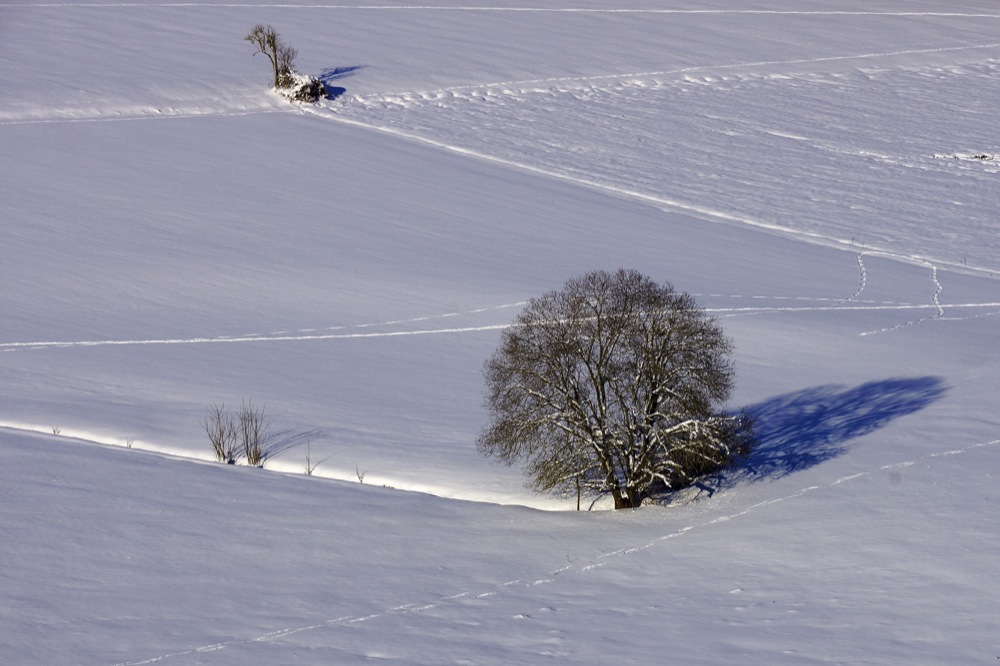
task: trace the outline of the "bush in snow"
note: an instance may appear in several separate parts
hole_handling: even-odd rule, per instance
[[[255,48],[254,56],[261,52],[267,57],[272,67],[273,79],[273,88],[289,100],[303,102],[316,102],[326,94],[325,86],[319,79],[295,72],[293,65],[298,51],[283,41],[273,27],[269,25],[257,24],[244,39]]]
[[[478,438],[479,451],[508,464],[523,460],[530,485],[538,490],[571,492],[590,495],[612,494],[616,508],[636,507],[658,490],[674,491],[694,483],[699,477],[723,468],[748,451],[753,438],[750,420],[718,413],[715,406],[728,398],[733,384],[732,344],[712,318],[704,313],[689,294],[675,292],[670,285],[659,285],[636,271],[620,270],[615,274],[599,271],[568,281],[563,289],[531,300],[502,338],[500,347],[486,363],[487,406],[493,420]]]
[[[247,464],[257,467],[263,467],[267,454],[268,445],[270,441],[270,418],[265,415],[263,406],[257,406],[248,400],[243,402],[237,416],[239,437],[242,443],[243,451]]]
[[[201,421],[218,461],[234,465],[238,456],[237,440],[238,441],[236,421],[232,413],[226,410],[224,402],[221,406],[213,402],[208,408],[208,415]]]
[[[263,467],[271,438],[270,429],[270,418],[266,416],[263,406],[254,405],[250,399],[243,402],[240,408],[235,414],[225,408],[225,404],[219,405],[214,403],[208,407],[208,414],[201,422],[218,461],[235,464],[242,452],[247,464],[257,467]]]
[[[291,101],[310,103],[314,103],[326,96],[326,87],[320,79],[307,75],[300,74],[296,72],[291,72],[286,78],[285,85],[277,89],[277,92]]]

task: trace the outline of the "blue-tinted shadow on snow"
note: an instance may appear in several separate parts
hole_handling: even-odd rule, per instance
[[[332,100],[338,98],[346,92],[346,88],[333,85],[333,82],[345,78],[355,75],[359,70],[364,69],[364,65],[353,66],[337,67],[323,70],[319,76],[326,89],[326,98]]]
[[[852,445],[852,441],[885,426],[895,419],[920,411],[942,397],[948,389],[941,378],[929,377],[897,378],[871,382],[851,388],[835,385],[819,386],[779,396],[746,408],[756,421],[757,444],[751,454],[735,469],[726,474],[730,482],[742,480],[772,480],[815,466],[845,453]]]
[[[326,429],[313,429],[305,431],[286,430],[274,433],[270,438],[264,452],[266,459],[270,459],[293,448],[301,447],[314,440],[321,440],[329,434]]]

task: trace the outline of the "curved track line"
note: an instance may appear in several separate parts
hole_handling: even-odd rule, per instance
[[[487,325],[416,330],[352,333],[330,333],[277,335],[259,335],[156,339],[10,342],[0,343],[0,352],[30,351],[48,349],[85,348],[112,346],[225,344],[366,339],[459,334],[506,330],[516,324],[508,322]],[[895,304],[800,306],[708,307],[703,310],[713,315],[732,316],[770,314],[790,314],[812,312],[864,311],[896,311],[936,309],[937,314],[888,328],[862,333],[866,335],[890,331],[941,317],[945,309],[936,300],[933,304]],[[1000,308],[1000,302],[950,304],[948,308]],[[967,317],[944,319],[959,321],[1000,313],[986,313]],[[380,324],[366,324],[358,327],[375,326]]]
[[[228,336],[163,339],[49,341],[0,343],[0,352],[7,352],[56,348],[115,346],[165,345],[217,344],[238,343],[307,341],[411,336],[418,335],[444,334],[499,330],[510,326],[505,324],[403,331],[394,331],[363,333],[332,333],[338,331],[410,324],[467,315],[471,315],[523,306],[525,301],[478,308],[463,312],[455,312],[404,319],[322,328],[308,328],[295,331],[281,331],[268,334],[248,334]],[[326,333],[316,331],[332,331]]]
[[[320,329],[310,328],[264,334],[186,338],[0,342],[0,352],[30,351],[48,349],[83,348],[112,346],[227,344],[365,339],[472,333],[504,330],[515,326],[512,322],[474,326],[395,331],[361,332],[315,332],[320,331],[338,331],[410,324],[523,306],[525,301],[467,311]],[[911,260],[931,268],[933,281],[937,287],[930,304],[857,301],[865,287],[867,272],[860,255],[858,261],[862,274],[861,288],[852,296],[846,299],[770,296],[712,295],[718,297],[760,300],[826,302],[831,304],[794,306],[782,305],[724,306],[703,308],[706,313],[721,316],[730,316],[852,311],[899,311],[937,309],[936,314],[889,328],[860,334],[863,335],[885,332],[933,319],[948,321],[961,321],[1000,314],[995,312],[959,317],[942,318],[944,308],[937,299],[942,289],[936,277],[936,267],[922,260],[891,253],[865,252],[870,255],[884,255],[897,260]],[[948,304],[951,309],[1000,308],[1000,302]]]
[[[963,454],[979,449],[1000,445],[1000,439],[977,443],[963,448],[930,453],[910,460],[882,465],[874,469],[844,476],[828,483],[809,486],[782,497],[761,501],[736,512],[684,527],[652,539],[641,545],[618,549],[594,557],[581,564],[569,564],[546,572],[540,577],[528,580],[516,579],[493,585],[478,592],[472,590],[437,598],[429,603],[416,602],[392,607],[378,612],[361,615],[344,616],[309,625],[275,630],[252,638],[236,639],[134,661],[120,662],[114,666],[137,666],[164,661],[171,658],[224,649],[231,646],[274,641],[299,633],[338,626],[346,626],[374,620],[394,614],[423,612],[466,599],[490,599],[511,588],[523,589],[555,582],[559,575],[582,575],[607,565],[612,558],[625,557],[654,547],[667,541],[681,537],[694,530],[701,529],[742,517],[768,507],[804,496],[814,491],[834,487],[882,472],[912,466],[922,461]]]
[[[451,144],[405,130],[371,123],[337,114],[335,107],[303,108],[300,112],[314,115],[322,119],[389,135],[412,141],[464,156],[581,186],[590,189],[672,210],[678,210],[709,221],[733,222],[799,239],[816,245],[838,249],[855,248],[855,243],[850,239],[844,239],[820,233],[791,228],[783,225],[759,220],[746,216],[714,209],[668,197],[644,192],[514,160]],[[901,260],[931,263],[929,258],[896,254],[889,250],[875,248],[865,253],[870,254],[881,254]],[[987,273],[986,269],[971,268],[950,262],[935,260],[940,264],[978,274]]]
[[[350,329],[358,329],[409,324],[490,312],[525,306],[528,301],[519,301],[512,303],[483,307],[465,311],[451,312],[440,314],[428,315],[412,318],[380,321],[380,322],[336,326],[324,328],[312,328],[300,329],[292,331],[288,330],[276,331],[269,334],[246,334],[264,336],[287,335],[298,333],[314,333],[318,331],[330,331]]]
[[[367,338],[383,338],[451,334],[500,330],[508,328],[511,324],[495,324],[490,325],[422,330],[360,333],[343,333],[300,335],[254,336],[200,338],[113,340],[23,342],[0,343],[0,351],[31,350],[49,348],[93,347],[108,346],[175,345],[248,343],[362,339]]]
[[[646,203],[683,211],[700,217],[718,221],[734,222],[807,240],[823,246],[842,248],[851,246],[851,241],[813,232],[803,231],[709,208],[658,195],[651,194],[520,162],[453,145],[404,130],[373,124],[339,115],[334,112],[322,112],[316,109],[303,108],[301,112],[313,114],[322,119],[382,133],[435,147],[446,151],[574,184]]]

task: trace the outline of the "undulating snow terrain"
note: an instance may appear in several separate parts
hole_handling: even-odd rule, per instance
[[[985,0],[763,0],[759,2],[558,0],[541,3],[157,3],[13,2],[0,6],[0,33],[9,65],[0,69],[0,470],[0,662],[7,664],[541,663],[554,659],[566,663],[995,663],[1000,654],[998,504],[1000,500],[1000,179],[1000,8]],[[528,493],[518,470],[493,465],[474,450],[483,421],[481,365],[524,302],[588,270],[631,267],[697,295],[735,341],[738,385],[734,403],[757,413],[762,444],[747,465],[659,507],[576,513],[574,501]],[[276,434],[265,470],[215,463],[200,423],[209,403],[263,403]],[[314,106],[291,105],[265,89],[269,71],[241,38],[256,23],[271,23],[300,52],[299,69],[324,77],[332,97]]]

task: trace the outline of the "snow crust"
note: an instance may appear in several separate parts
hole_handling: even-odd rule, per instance
[[[0,69],[0,484],[0,662],[57,664],[494,663],[641,663],[986,663],[1000,657],[996,578],[1000,369],[995,109],[1000,101],[1000,11],[983,2],[763,1],[737,9],[711,2],[558,2],[537,6],[507,0],[493,3],[9,3],[0,8],[0,32],[13,66]],[[737,343],[738,395],[761,419],[762,447],[747,466],[676,499],[673,506],[577,514],[571,500],[529,494],[517,470],[492,465],[474,451],[483,423],[481,365],[523,302],[585,271],[625,266],[697,295]],[[209,403],[263,403],[277,433],[265,470],[215,464],[199,423]],[[291,105],[266,90],[267,76],[241,37],[257,22],[272,23],[298,51],[300,69],[323,77],[333,97],[315,106]]]

